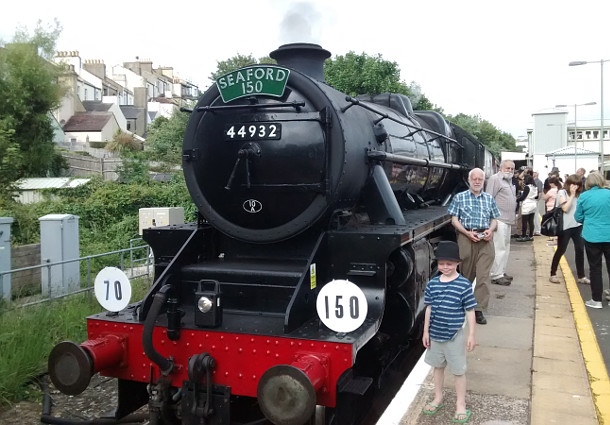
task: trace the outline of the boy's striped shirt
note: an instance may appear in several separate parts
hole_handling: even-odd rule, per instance
[[[466,311],[477,307],[477,303],[474,297],[471,282],[460,274],[457,278],[449,282],[440,282],[440,275],[433,278],[429,281],[426,287],[424,297],[424,303],[431,306],[429,333],[431,340],[442,342],[451,340],[464,323]]]

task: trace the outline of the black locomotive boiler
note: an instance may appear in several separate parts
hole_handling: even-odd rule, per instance
[[[495,162],[479,142],[432,111],[413,111],[408,98],[397,93],[351,98],[324,83],[323,62],[331,54],[316,44],[286,44],[270,54],[278,64],[249,66],[221,77],[203,95],[191,115],[183,141],[183,168],[187,186],[201,216],[197,223],[148,229],[143,232],[155,255],[155,281],[146,297],[115,314],[101,313],[87,318],[89,340],[81,344],[62,342],[53,349],[48,362],[52,381],[61,391],[75,395],[85,390],[93,373],[118,378],[118,404],[114,416],[119,419],[148,402],[151,423],[214,424],[274,423],[286,425],[312,423],[316,406],[323,406],[326,424],[358,424],[371,401],[386,384],[391,369],[420,338],[424,287],[434,271],[433,247],[439,240],[454,238],[446,206],[452,195],[465,187],[467,171],[476,166],[491,171]]]

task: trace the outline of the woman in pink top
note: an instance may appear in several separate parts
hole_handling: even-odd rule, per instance
[[[562,189],[562,185],[560,181],[557,177],[551,177],[548,182],[550,186],[550,188],[544,195],[545,204],[545,208],[547,212],[551,211],[555,206],[558,190]]]

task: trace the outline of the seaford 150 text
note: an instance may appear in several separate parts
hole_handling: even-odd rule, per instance
[[[290,71],[285,68],[274,66],[261,66],[259,65],[235,71],[220,77],[216,80],[218,88],[225,102],[237,98],[253,94],[259,94],[275,96],[282,96]]]

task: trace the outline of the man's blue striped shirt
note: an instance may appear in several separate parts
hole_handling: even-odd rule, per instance
[[[424,300],[425,305],[430,305],[431,309],[429,329],[429,335],[432,340],[442,342],[451,340],[464,323],[466,311],[477,307],[477,303],[474,297],[471,282],[460,274],[457,278],[449,282],[440,282],[440,275],[433,278],[429,281],[425,289]]]
[[[452,201],[448,209],[448,215],[456,216],[462,225],[467,229],[488,229],[490,225],[491,220],[501,215],[493,197],[488,193],[482,192],[477,196],[470,189],[457,194]]]

